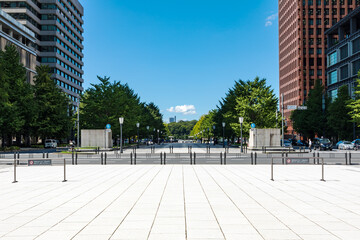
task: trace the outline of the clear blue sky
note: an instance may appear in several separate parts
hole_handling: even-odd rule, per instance
[[[267,80],[278,94],[278,25],[277,20],[278,0],[141,0],[119,0],[91,1],[80,0],[84,6],[85,12],[84,70],[85,90],[92,83],[98,83],[96,76],[110,76],[112,80],[117,80],[126,83],[138,93],[142,101],[153,102],[159,106],[166,122],[170,116],[176,115],[178,120],[184,119],[188,120],[197,119],[202,115],[215,108],[221,98],[234,83],[238,79],[248,80],[258,76]]]

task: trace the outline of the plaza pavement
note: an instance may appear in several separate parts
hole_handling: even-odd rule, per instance
[[[169,165],[163,166],[156,165],[119,166],[79,165],[68,167],[68,182],[62,183],[63,168],[59,166],[45,167],[18,167],[18,183],[11,183],[13,173],[11,167],[1,167],[0,172],[0,240],[29,239],[97,239],[234,239],[238,240],[267,239],[297,239],[320,240],[345,239],[355,240],[360,238],[360,166],[325,166],[325,182],[319,181],[321,174],[321,166],[307,165],[275,165],[274,182],[270,180],[270,166],[266,165],[225,165]]]

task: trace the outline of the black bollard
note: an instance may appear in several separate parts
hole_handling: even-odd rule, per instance
[[[349,154],[349,165],[352,165],[352,155],[350,151]]]

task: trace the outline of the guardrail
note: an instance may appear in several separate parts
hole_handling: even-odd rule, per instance
[[[235,153],[229,153],[226,151],[207,153],[190,152],[186,153],[170,153],[166,152],[152,153],[126,152],[128,153],[108,152],[101,152],[100,154],[82,153],[73,151],[69,154],[58,153],[46,154],[48,153],[32,154],[23,154],[19,153],[11,154],[7,154],[5,158],[0,158],[0,164],[5,165],[13,165],[13,160],[42,159],[66,159],[68,163],[73,165],[84,164],[98,164],[102,165],[115,164],[187,164],[250,164],[254,165],[261,164],[271,164],[271,158],[279,159],[281,164],[286,164],[284,159],[290,157],[309,158],[315,163],[319,163],[320,158],[324,158],[324,164],[356,165],[360,164],[360,153],[350,152],[335,153],[329,152],[295,153],[282,152],[280,153],[266,153],[253,152],[248,154],[239,152]],[[18,165],[20,165],[18,160]]]

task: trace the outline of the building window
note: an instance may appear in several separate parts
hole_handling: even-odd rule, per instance
[[[322,54],[322,49],[320,48],[317,49],[317,54],[320,55]]]
[[[317,58],[317,66],[322,66],[322,58]]]
[[[353,62],[352,65],[352,75],[357,75],[357,74],[360,69],[360,60],[357,60]]]
[[[349,74],[348,73],[348,65],[346,65],[340,68],[340,80],[344,80],[344,79],[348,78]]]
[[[309,71],[309,76],[314,76],[314,71],[315,70],[311,69]]]
[[[309,54],[314,54],[314,48],[310,48],[309,50]]]
[[[360,51],[360,38],[358,38],[356,39],[352,42],[353,49],[352,52],[354,54]]]
[[[337,82],[337,70],[330,72],[328,82],[329,85],[333,84]]]
[[[329,92],[329,96],[330,98],[332,103],[337,97],[338,91],[337,89],[333,90]]]
[[[317,76],[322,76],[322,69],[318,69],[317,72]]]
[[[309,19],[309,25],[313,25],[313,19]]]
[[[329,55],[329,62],[328,66],[331,66],[337,63],[337,53],[336,51],[334,52],[333,53]]]
[[[346,45],[340,48],[340,59],[342,60],[348,57],[348,46],[346,43]]]

